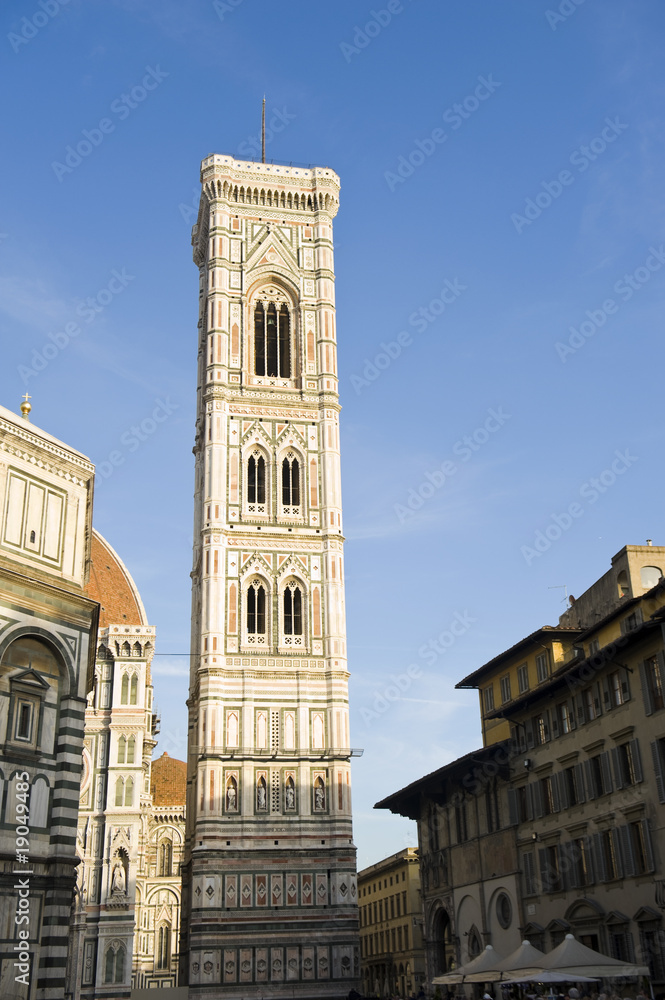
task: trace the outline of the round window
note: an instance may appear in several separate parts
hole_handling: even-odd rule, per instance
[[[498,920],[502,928],[507,929],[510,925],[512,921],[512,907],[510,899],[506,893],[503,892],[499,894],[496,903],[496,911]]]

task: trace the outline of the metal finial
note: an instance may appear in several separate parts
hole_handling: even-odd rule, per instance
[[[29,401],[32,397],[26,392],[23,397],[23,401],[20,406],[21,412],[24,418],[29,422],[29,415],[32,409],[32,407]]]

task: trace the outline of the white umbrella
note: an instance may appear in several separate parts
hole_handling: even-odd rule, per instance
[[[526,982],[546,983],[577,982],[589,983],[598,981],[597,979],[576,975],[572,977],[561,973],[547,972],[541,970],[533,975],[523,975],[519,978],[513,978],[502,980],[502,984],[514,984]]]
[[[612,958],[585,946],[571,934],[567,934],[561,944],[546,956],[542,964],[543,969],[568,975],[569,980],[575,980],[578,974],[600,978],[607,978],[649,976],[649,967],[635,965]]]
[[[464,982],[479,982],[492,981],[500,978],[500,973],[495,973],[497,965],[500,960],[492,945],[487,945],[479,955],[470,962],[445,975],[435,977],[432,981],[433,985],[443,985],[458,984]]]
[[[516,976],[520,974],[523,982],[533,977],[531,975],[542,971],[545,953],[534,947],[530,942],[525,940],[516,950],[497,964],[497,971],[501,973],[512,973]]]

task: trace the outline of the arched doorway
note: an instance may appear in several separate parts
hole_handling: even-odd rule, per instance
[[[453,968],[455,963],[455,954],[452,936],[452,929],[450,919],[446,911],[440,907],[433,916],[431,926],[431,940],[432,975],[441,975]]]

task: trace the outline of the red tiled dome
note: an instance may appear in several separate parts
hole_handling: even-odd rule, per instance
[[[134,582],[119,557],[101,535],[93,529],[91,549],[90,577],[86,589],[87,596],[101,604],[99,627],[104,628],[110,625],[134,625],[139,626],[148,624],[144,609]]]
[[[165,751],[162,756],[152,762],[151,775],[151,790],[154,806],[186,805],[187,763],[170,757]]]

